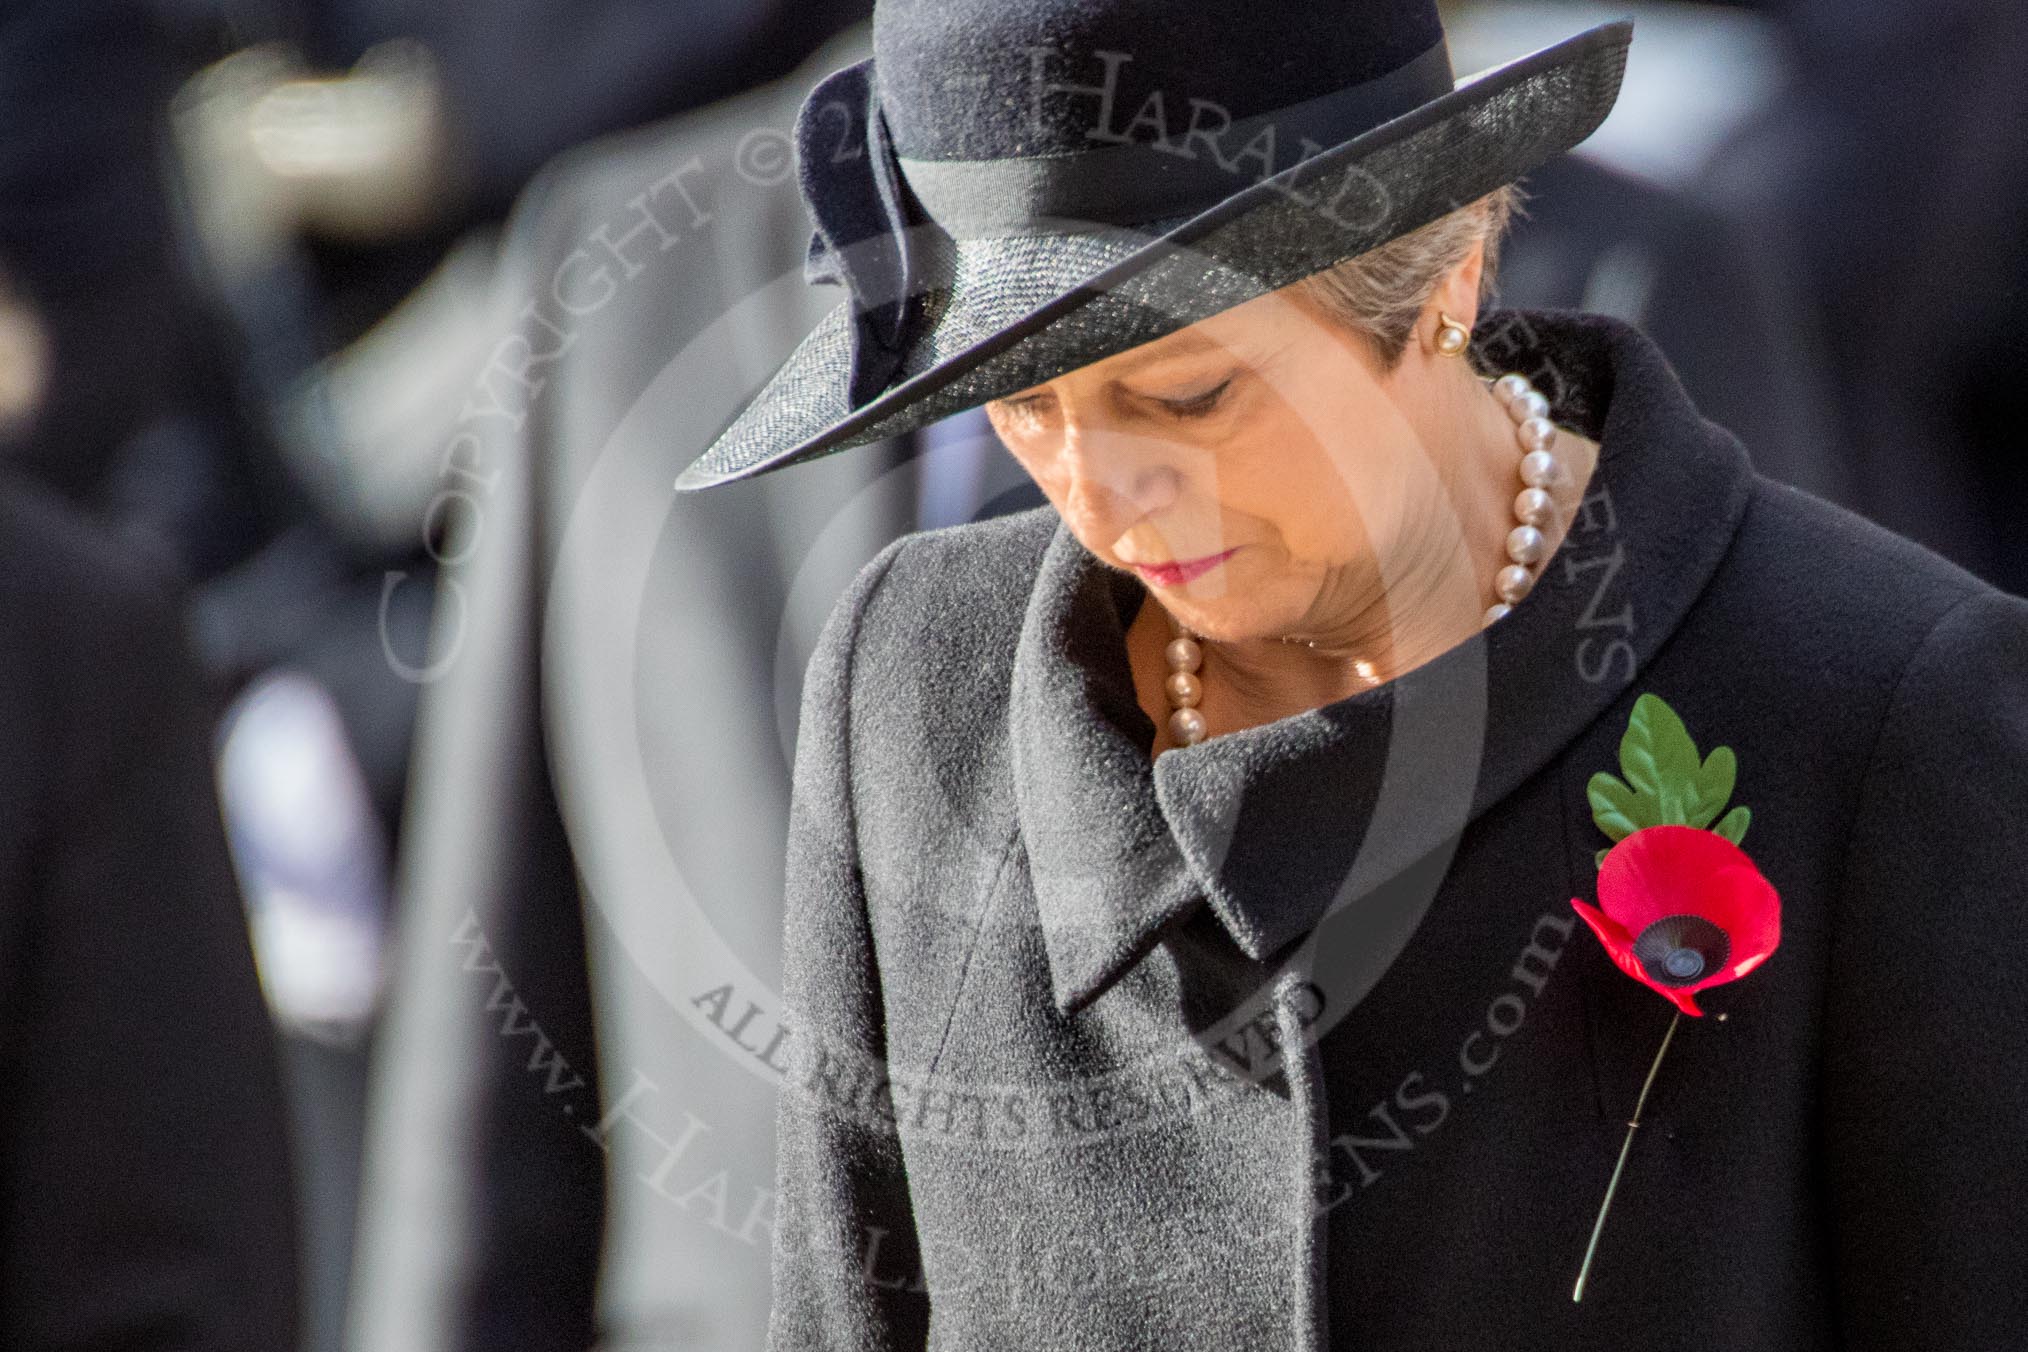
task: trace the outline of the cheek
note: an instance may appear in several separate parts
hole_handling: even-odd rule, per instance
[[[1371,473],[1354,448],[1314,411],[1306,415],[1281,403],[1252,419],[1217,455],[1215,495],[1227,518],[1259,522],[1293,562],[1325,564],[1337,562],[1355,550],[1360,533],[1358,521],[1362,505],[1356,486]]]
[[[1413,507],[1435,463],[1398,407],[1372,381],[1352,380],[1319,386],[1329,392],[1280,432],[1291,453],[1286,459],[1282,494],[1290,553],[1321,564],[1346,564],[1366,557],[1398,534],[1401,523],[1414,515]]]
[[[1058,498],[1058,492],[1050,465],[1051,458],[1047,453],[1046,439],[1033,431],[1022,427],[1011,418],[989,415],[989,423],[998,439],[1009,455],[1053,502]]]
[[[1003,442],[1012,457],[1042,493],[1047,501],[1062,515],[1067,507],[1070,484],[1068,477],[1060,469],[1054,458],[1020,446],[1003,438]]]
[[[1064,434],[1059,419],[1045,415],[1022,412],[999,413],[989,409],[988,422],[1003,447],[1029,477],[1053,496],[1059,484],[1066,480],[1064,457],[1059,454]]]

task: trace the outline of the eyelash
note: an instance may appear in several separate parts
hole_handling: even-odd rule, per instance
[[[1232,382],[1230,377],[1212,389],[1186,400],[1174,401],[1158,401],[1173,414],[1183,417],[1193,417],[1204,416],[1215,408]]]

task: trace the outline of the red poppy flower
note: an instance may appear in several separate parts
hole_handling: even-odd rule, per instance
[[[1779,904],[1777,892],[1741,848],[1714,831],[1683,825],[1656,825],[1629,833],[1607,853],[1598,875],[1599,907],[1575,898],[1571,902],[1601,940],[1616,965],[1693,1016],[1703,1015],[1692,998],[1696,991],[1739,978],[1761,964],[1779,945]]]

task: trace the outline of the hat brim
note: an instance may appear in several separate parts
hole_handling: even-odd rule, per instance
[[[1067,227],[1065,232],[956,240],[941,236],[936,282],[921,295],[923,322],[894,385],[859,407],[850,406],[853,324],[850,304],[836,306],[674,485],[692,492],[896,436],[1126,351],[1368,251],[1506,185],[1588,137],[1612,110],[1623,78],[1631,22],[1605,24],[1468,79],[1417,109],[1240,190],[1204,212],[1134,228]]]

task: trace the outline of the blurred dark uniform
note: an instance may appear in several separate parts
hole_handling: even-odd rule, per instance
[[[1835,436],[1851,458],[1856,509],[2012,591],[2028,592],[2028,462],[2018,448],[2028,415],[2028,329],[2021,324],[2028,287],[2028,122],[2020,108],[2028,80],[2028,8],[2013,0],[1944,0],[1916,6],[1897,0],[1770,0],[1759,5],[1780,23],[1792,48],[1793,81],[1759,118],[1713,158],[1703,191],[1773,249],[1810,303],[1835,392]]]
[[[177,603],[50,503],[0,483],[0,1084],[0,1345],[11,1352],[152,1349],[283,1352],[296,1344],[297,1282],[293,1199],[277,1051],[255,973],[208,768],[212,700],[185,650]]]
[[[1610,315],[1641,327],[1662,349],[1702,415],[1733,432],[1747,446],[1757,471],[1832,501],[1861,511],[1857,479],[1843,444],[1833,437],[1832,392],[1815,339],[1815,320],[1803,284],[1780,266],[1783,256],[1736,219],[1682,193],[1612,168],[1580,153],[1555,159],[1525,179],[1528,201],[1506,244],[1498,276],[1502,306],[1529,309],[1574,309]]]
[[[839,298],[801,279],[811,226],[777,141],[816,79],[864,54],[865,29],[842,35],[786,81],[667,124],[609,139],[563,158],[532,185],[503,249],[504,312],[522,316],[518,340],[460,396],[479,410],[454,440],[445,480],[481,502],[484,519],[468,558],[442,572],[443,670],[425,688],[410,802],[394,985],[379,1041],[348,1346],[361,1352],[519,1349],[744,1352],[757,1347],[769,1307],[775,1089],[695,1003],[725,981],[754,996],[778,982],[782,875],[797,682],[824,616],[857,569],[900,531],[1041,500],[1007,497],[1026,477],[1004,452],[963,436],[933,452],[953,493],[927,492],[898,442],[736,487],[706,502],[673,494],[675,473]],[[739,1042],[764,1043],[765,1013],[743,1024]],[[644,692],[632,717],[611,686]],[[714,942],[726,955],[685,962]]]

